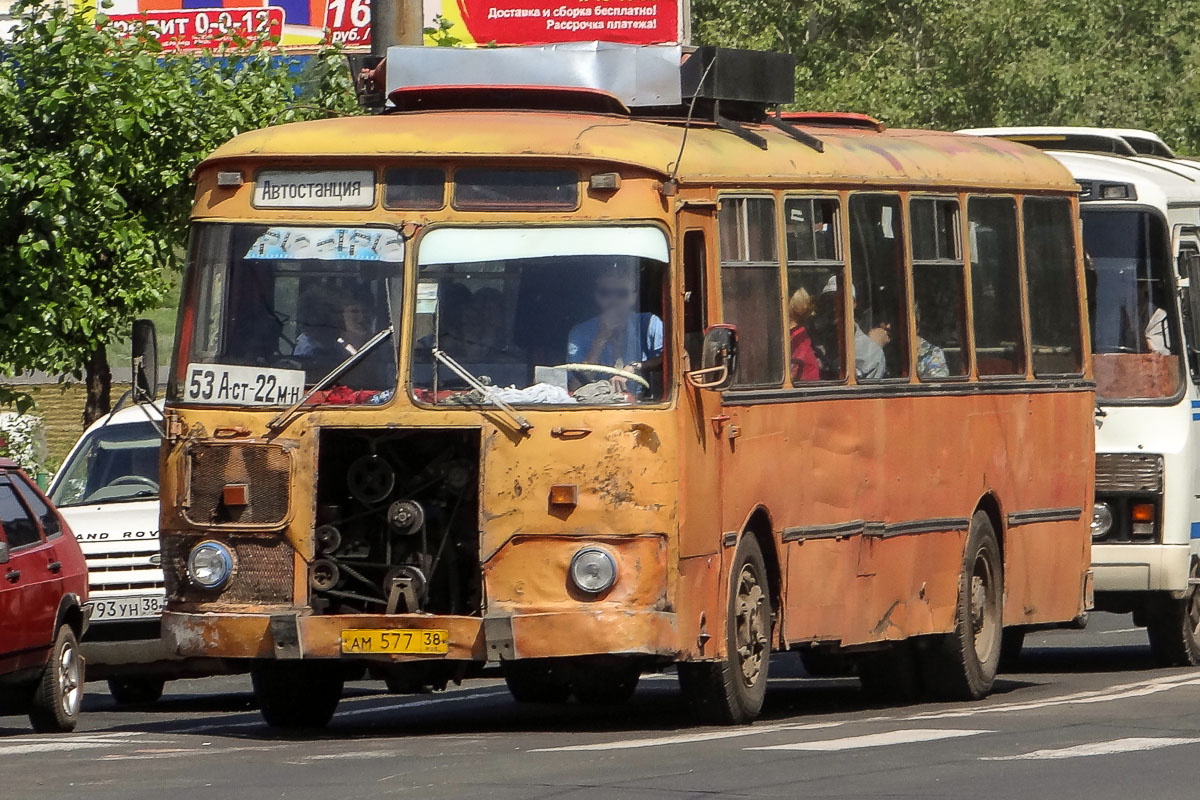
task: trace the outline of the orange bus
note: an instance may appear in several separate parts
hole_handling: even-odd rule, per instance
[[[436,61],[438,86],[388,86],[395,109],[384,115],[293,124],[240,135],[198,167],[192,238],[165,414],[161,529],[168,596],[164,635],[182,655],[248,660],[264,717],[272,726],[323,726],[333,715],[346,677],[367,670],[395,691],[446,686],[496,661],[517,701],[611,703],[629,698],[642,673],[674,666],[689,703],[708,719],[740,724],[760,713],[773,651],[846,658],[869,691],[977,699],[992,687],[1004,631],[1079,622],[1087,609],[1094,396],[1086,348],[1076,182],[1054,159],[1018,144],[936,132],[893,130],[859,115],[771,115],[766,107],[791,99],[790,60],[707,48],[659,73],[669,85],[604,92],[604,69],[594,86],[522,87],[504,76],[505,58],[539,59],[537,74],[567,74],[552,61],[580,53],[536,50],[438,53],[472,62],[458,71]],[[503,91],[444,84],[481,63]]]

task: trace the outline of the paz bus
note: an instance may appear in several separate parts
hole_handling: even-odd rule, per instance
[[[986,695],[995,679],[1004,628],[1077,624],[1088,608],[1094,395],[1085,330],[1076,182],[1057,161],[1024,145],[945,133],[891,130],[863,115],[770,113],[793,98],[793,59],[776,54],[595,45],[566,48],[388,51],[388,113],[275,127],[235,137],[199,165],[189,258],[165,410],[161,528],[168,599],[163,631],[178,653],[246,660],[266,722],[280,727],[321,726],[332,717],[347,677],[366,669],[396,690],[446,686],[496,661],[516,701],[614,703],[630,697],[642,673],[674,667],[687,702],[710,721],[749,722],[762,708],[772,652],[796,650],[850,658],[868,691],[967,699]],[[558,75],[564,86],[526,86],[526,75]]]
[[[1200,443],[1195,426],[1200,406],[1200,306],[1193,292],[1200,267],[1200,166],[1165,154],[1146,155],[1147,148],[1122,149],[1132,136],[1145,142],[1158,137],[1140,131],[1067,128],[991,128],[979,132],[1028,143],[1046,150],[1068,168],[1081,186],[1083,241],[1089,264],[1089,315],[1100,417],[1096,437],[1096,494],[1092,529],[1096,608],[1133,615],[1135,625],[1146,626],[1154,658],[1164,666],[1200,664],[1200,536],[1200,503],[1195,488],[1200,480]]]

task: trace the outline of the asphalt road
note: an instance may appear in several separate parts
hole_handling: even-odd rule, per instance
[[[434,695],[389,696],[373,683],[352,684],[330,727],[318,736],[284,737],[266,728],[256,713],[246,676],[176,682],[158,704],[135,709],[117,709],[99,684],[92,684],[79,730],[73,735],[31,735],[22,718],[0,718],[0,797],[10,800],[87,798],[91,800],[286,798],[350,800],[391,796],[430,798],[669,798],[718,797],[856,798],[860,797],[1195,799],[1200,743],[1200,670],[1153,668],[1144,631],[1132,629],[1129,618],[1095,614],[1088,630],[1030,635],[1020,673],[1002,675],[992,697],[977,703],[871,707],[853,679],[806,679],[793,657],[779,657],[761,721],[740,729],[692,726],[671,675],[645,677],[631,703],[619,708],[517,706],[497,680],[480,680]]]

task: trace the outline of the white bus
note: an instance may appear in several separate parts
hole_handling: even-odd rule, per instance
[[[1088,269],[1089,309],[1097,387],[1096,484],[1092,554],[1097,610],[1132,614],[1135,624],[1147,627],[1155,660],[1166,666],[1200,664],[1200,505],[1196,490],[1200,480],[1200,318],[1200,164],[1178,159],[1155,134],[1121,129],[1007,128],[970,131],[1026,143],[1048,151],[1068,168],[1080,184],[1083,237]]]

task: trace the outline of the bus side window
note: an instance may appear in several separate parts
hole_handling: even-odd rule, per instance
[[[1189,284],[1183,294],[1184,336],[1187,343],[1188,362],[1195,382],[1200,382],[1200,244],[1192,240],[1181,240],[1177,260],[1179,276],[1188,280]]]
[[[922,382],[966,375],[968,371],[965,330],[966,313],[964,267],[962,255],[958,200],[954,198],[913,198],[909,202],[913,268],[914,313],[917,332],[916,374]]]
[[[907,301],[904,288],[905,248],[900,197],[892,194],[856,194],[851,196],[849,207],[850,237],[850,265],[853,292],[855,373],[860,382],[909,376],[909,350],[907,340]]]
[[[701,364],[701,355],[704,333],[707,326],[705,288],[706,276],[707,250],[704,231],[699,230],[689,230],[684,233],[683,244],[683,281],[684,300],[683,304],[684,348],[690,360],[690,369],[698,369]]]
[[[784,223],[787,252],[787,291],[789,319],[789,371],[794,385],[817,380],[841,380],[845,378],[844,329],[842,291],[845,270],[841,235],[839,203],[837,197],[817,198],[786,198],[784,209]]]
[[[1078,284],[1075,266],[1075,230],[1072,219],[1070,202],[1064,198],[1027,198],[1023,202],[1025,262],[1032,349],[1032,367],[1035,375],[1068,375],[1082,373],[1081,325],[1078,310]]]
[[[723,320],[737,326],[739,345],[738,365],[735,386],[779,386],[783,379],[783,356],[780,269],[777,249],[775,202],[771,197],[726,198],[722,198],[719,220]]]
[[[1015,199],[1007,197],[970,197],[967,206],[974,317],[974,332],[978,372],[980,376],[1025,374],[1025,364],[1019,279],[1019,242]]]

